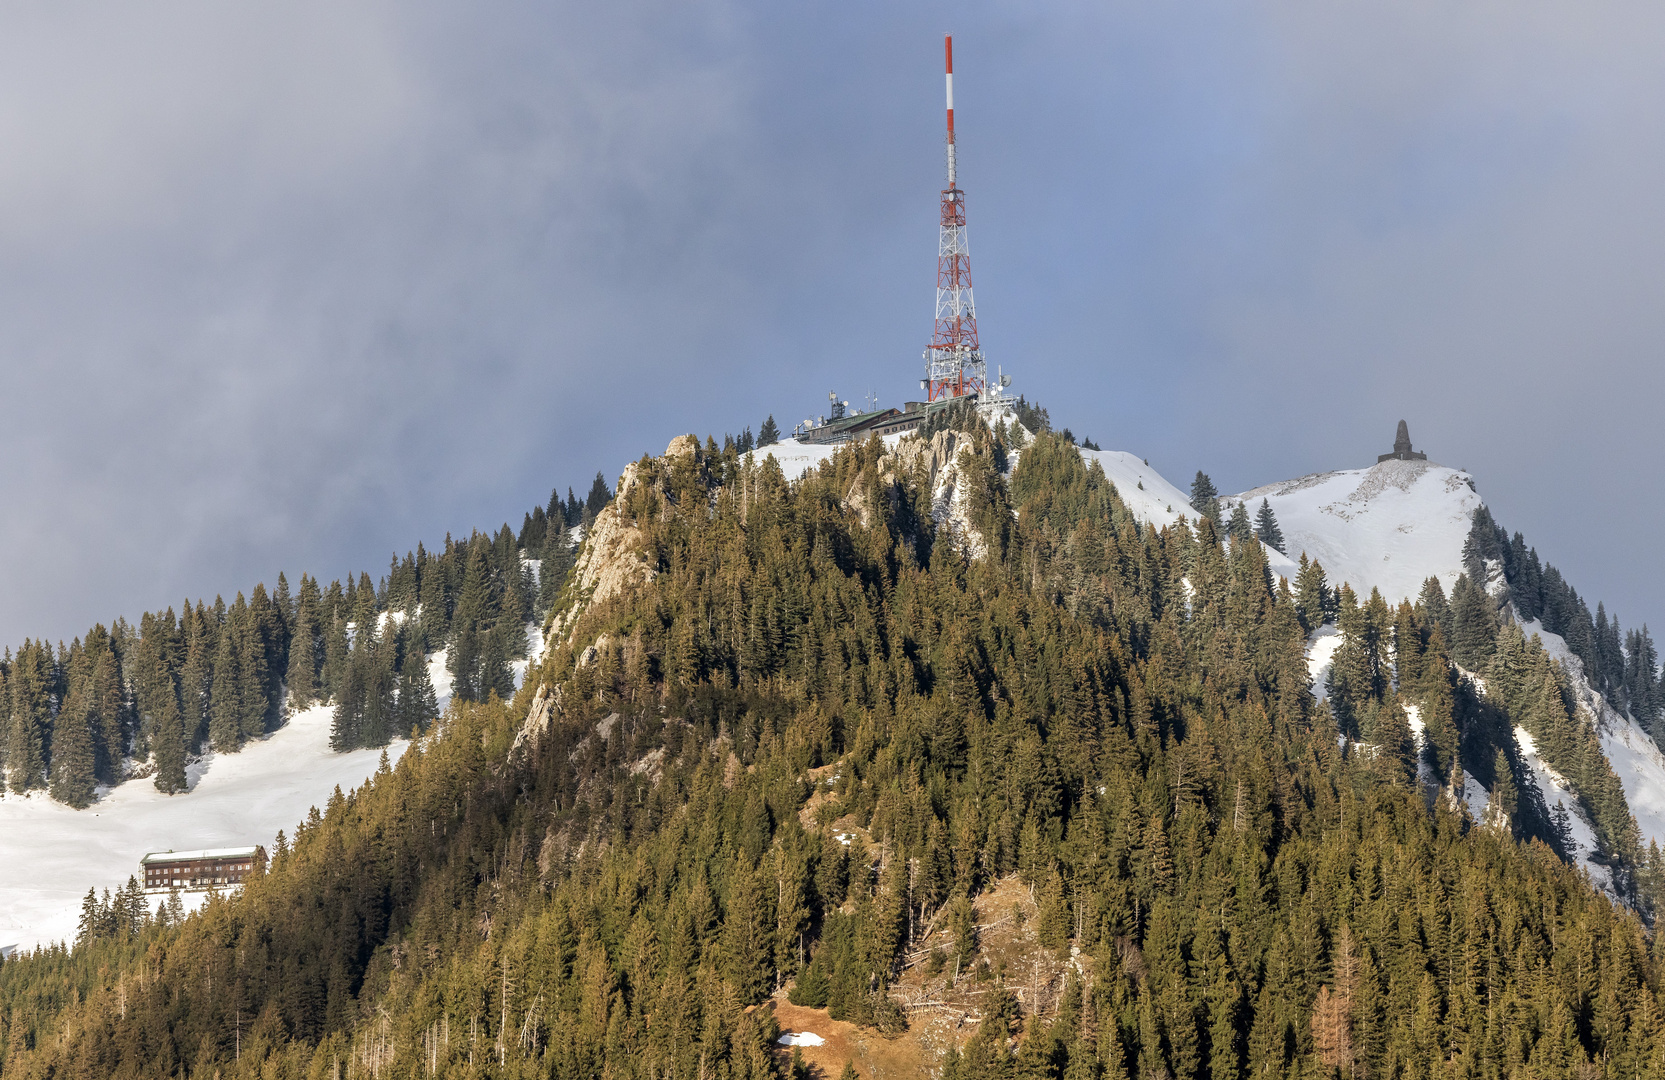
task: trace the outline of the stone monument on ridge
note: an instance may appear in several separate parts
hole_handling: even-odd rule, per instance
[[[1390,460],[1416,460],[1427,461],[1427,453],[1414,451],[1408,433],[1407,421],[1401,419],[1398,423],[1396,435],[1392,452],[1379,455],[1378,463]]]

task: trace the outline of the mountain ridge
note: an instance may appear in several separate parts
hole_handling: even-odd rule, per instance
[[[1511,724],[1533,727],[1547,756],[1581,745],[1548,654],[1512,637],[1467,577],[1395,608],[1313,578],[1278,583],[1263,544],[1224,541],[1211,520],[1157,527],[1126,504],[1106,473],[1061,436],[972,425],[955,433],[954,496],[938,504],[947,462],[893,459],[881,442],[848,445],[790,482],[775,459],[704,446],[639,462],[630,489],[601,513],[638,532],[605,559],[639,558],[646,569],[600,599],[570,578],[546,625],[555,635],[512,699],[459,700],[391,769],[312,816],[242,896],[187,920],[93,932],[79,948],[0,964],[0,1074],[321,1076],[343,1073],[758,1077],[837,1070],[807,1039],[777,1051],[780,1017],[875,1033],[855,1071],[886,1068],[885,1036],[939,1075],[1221,1079],[1246,1075],[1408,1074],[1445,1061],[1459,1075],[1656,1075],[1665,1059],[1645,876],[1614,880],[1635,906],[1615,907],[1540,837],[1553,823],[1527,800],[1492,824],[1424,795],[1418,775],[1476,777],[1508,803]],[[1307,656],[1313,628],[1328,622],[1340,635],[1327,703],[1314,700]],[[1426,738],[1417,746],[1404,704],[1415,704]]]

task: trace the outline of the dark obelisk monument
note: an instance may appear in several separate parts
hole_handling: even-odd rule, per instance
[[[1398,424],[1393,452],[1379,455],[1378,463],[1390,460],[1416,460],[1427,461],[1426,453],[1414,451],[1408,433],[1408,428],[1405,420],[1401,419]]]

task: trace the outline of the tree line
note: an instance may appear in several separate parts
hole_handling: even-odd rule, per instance
[[[206,751],[231,754],[282,725],[287,711],[333,702],[332,745],[341,750],[378,745],[426,728],[439,711],[426,657],[443,648],[454,696],[466,701],[513,694],[512,661],[526,656],[526,623],[540,620],[558,593],[574,558],[575,537],[611,499],[610,488],[598,472],[586,498],[552,493],[549,504],[528,512],[518,535],[509,528],[446,542],[437,554],[422,547],[393,560],[378,583],[366,573],[327,585],[304,573],[295,592],[281,572],[274,590],[258,583],[250,594],[145,613],[135,626],[123,619],[93,628],[67,646],[29,639],[0,658],[0,775],[14,794],[45,789],[53,798],[79,808],[91,804],[100,785],[113,785],[132,775],[147,775],[167,794],[186,790],[188,761]]]

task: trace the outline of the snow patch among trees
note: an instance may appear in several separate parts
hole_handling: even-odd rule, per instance
[[[0,878],[0,944],[24,948],[73,939],[82,900],[88,887],[114,892],[140,873],[140,860],[147,852],[260,844],[270,849],[278,829],[292,832],[313,805],[323,807],[338,784],[344,791],[359,786],[375,772],[382,752],[378,748],[336,753],[329,748],[332,708],[322,704],[294,714],[287,724],[264,738],[249,742],[240,753],[207,756],[192,767],[198,774],[189,794],[169,796],[142,782],[121,784],[85,811],[50,800],[44,792],[0,798],[0,864],[8,868]],[[398,739],[385,749],[391,762],[398,760],[409,743]],[[202,893],[184,896],[199,903]]]

